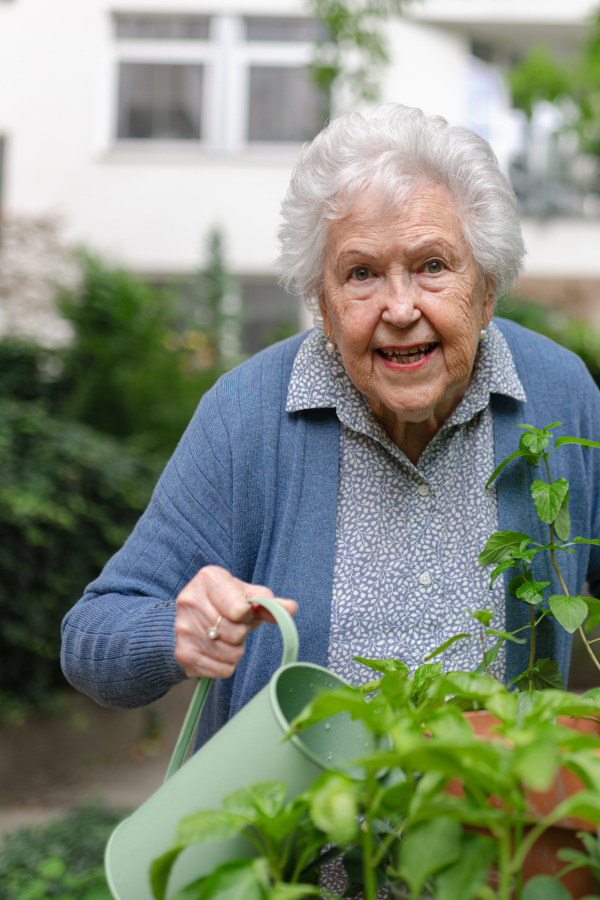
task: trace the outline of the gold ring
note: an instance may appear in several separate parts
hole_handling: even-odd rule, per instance
[[[222,620],[223,616],[219,615],[216,623],[207,630],[207,637],[213,641],[219,638],[220,634],[219,629],[219,625]]]

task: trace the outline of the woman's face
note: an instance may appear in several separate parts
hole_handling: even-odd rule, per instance
[[[484,283],[464,237],[448,191],[438,186],[418,187],[403,207],[381,211],[366,196],[357,202],[345,218],[332,223],[326,250],[323,288],[319,301],[326,332],[336,342],[349,376],[358,390],[365,394],[373,411],[392,438],[398,424],[428,422],[436,431],[458,406],[470,381],[481,328],[489,323],[493,313],[493,286]]]

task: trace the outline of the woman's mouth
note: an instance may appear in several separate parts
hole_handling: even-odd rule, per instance
[[[379,348],[377,352],[386,360],[393,363],[404,365],[408,365],[420,361],[430,354],[437,345],[437,341],[419,345],[404,350],[397,348]]]

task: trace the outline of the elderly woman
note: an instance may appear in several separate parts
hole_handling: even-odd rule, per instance
[[[527,531],[544,544],[546,537],[523,492],[538,472],[519,459],[486,492],[485,484],[496,464],[515,449],[521,421],[540,427],[558,419],[567,434],[600,439],[600,396],[580,360],[548,341],[507,322],[492,323],[494,301],[515,283],[524,253],[514,195],[489,146],[471,131],[395,104],[364,117],[354,114],[336,119],[301,153],[283,209],[281,265],[285,284],[302,293],[316,316],[317,328],[270,348],[223,377],[203,399],[135,531],[64,621],[63,667],[70,682],[105,705],[127,707],[149,703],[187,676],[215,677],[197,741],[204,741],[265,684],[281,658],[279,629],[259,626],[263,613],[246,600],[276,594],[294,612],[300,636],[300,658],[325,665],[356,684],[370,675],[353,657],[399,658],[414,668],[441,642],[464,628],[464,618],[472,608],[493,608],[496,628],[511,630],[528,620],[525,604],[513,598],[500,577],[492,590],[477,557],[490,534],[499,528]],[[600,536],[600,456],[572,446],[561,449],[561,473],[570,479],[573,534]],[[579,594],[587,577],[592,589],[600,587],[600,549],[583,547],[563,564],[570,592]],[[538,656],[556,658],[566,674],[569,657],[569,638],[547,618],[538,637]],[[526,667],[525,649],[511,643],[492,665],[496,675],[506,681]],[[482,656],[477,642],[458,642],[445,657],[446,667],[475,669]]]

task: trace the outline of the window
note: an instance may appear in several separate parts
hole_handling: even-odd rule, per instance
[[[114,18],[116,40],[117,90],[115,135],[118,141],[181,143],[188,146],[196,144],[215,150],[233,151],[262,144],[276,145],[304,141],[313,137],[322,127],[329,113],[328,97],[312,82],[309,67],[313,41],[324,37],[322,26],[316,20],[286,17],[195,16],[191,15],[119,14]]]

